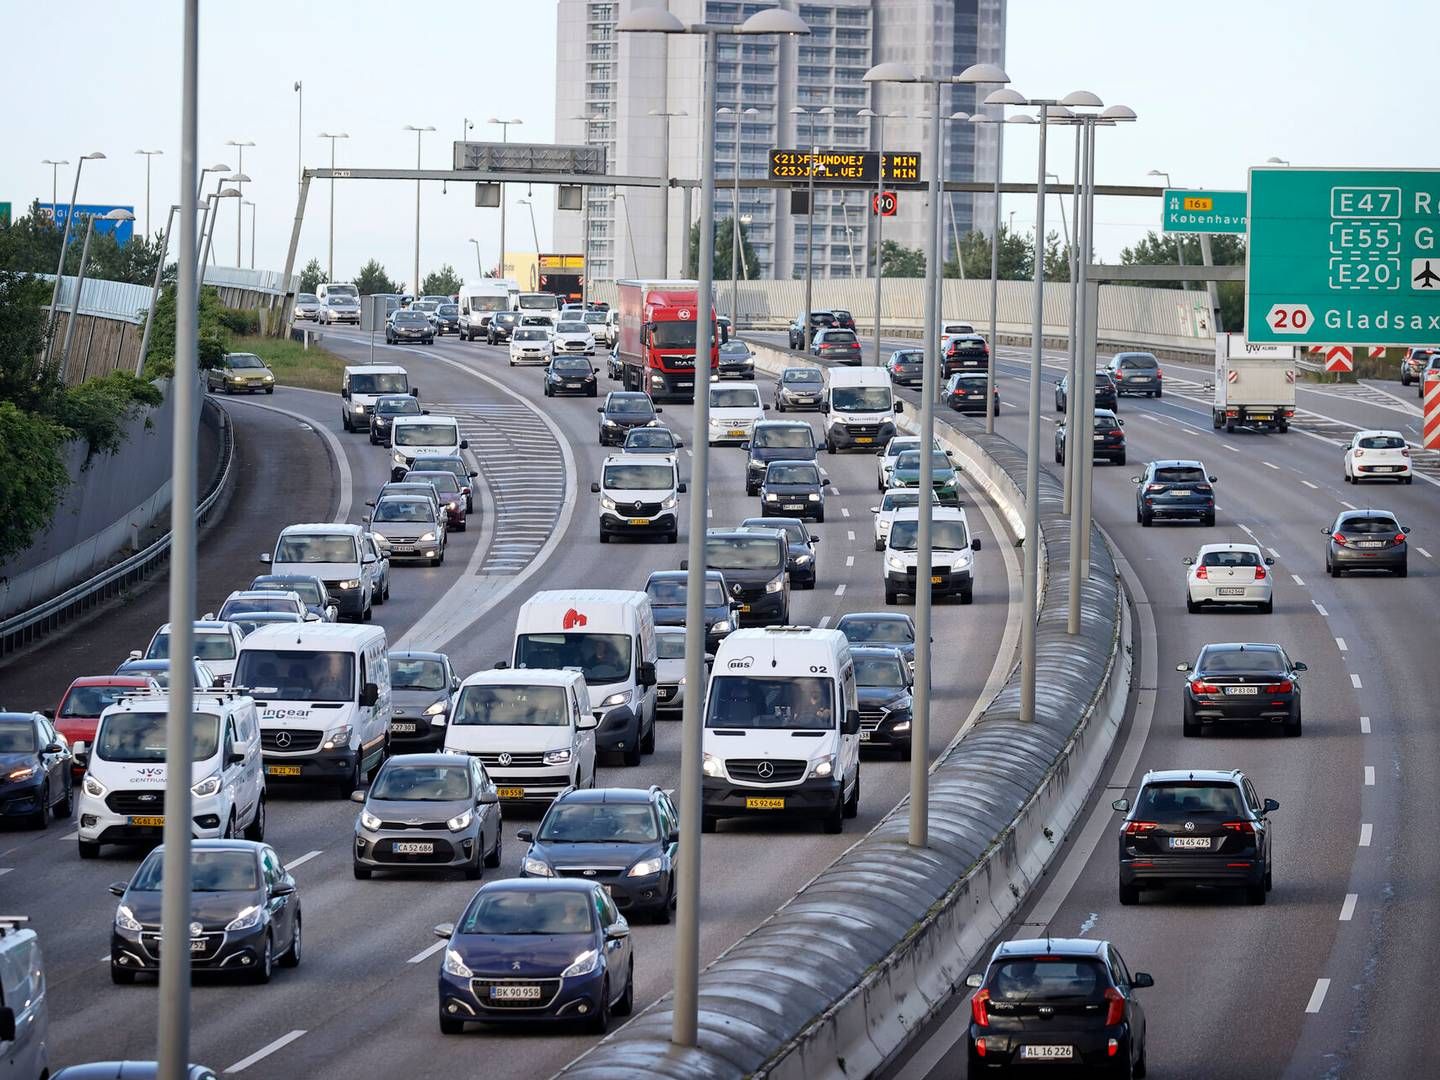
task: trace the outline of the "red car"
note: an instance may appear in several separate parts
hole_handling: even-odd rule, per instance
[[[129,692],[139,689],[158,689],[157,681],[143,676],[111,675],[81,677],[75,679],[65,693],[53,714],[45,714],[52,718],[56,730],[65,737],[72,747],[78,741],[93,743],[99,718],[104,709]],[[85,771],[84,765],[76,764],[72,766],[77,783]]]

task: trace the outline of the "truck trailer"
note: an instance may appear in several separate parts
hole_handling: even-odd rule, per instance
[[[1251,345],[1240,334],[1218,333],[1216,339],[1212,420],[1214,428],[1231,432],[1239,425],[1268,428],[1284,433],[1295,411],[1296,348],[1286,345]]]
[[[618,348],[624,388],[647,392],[657,400],[693,401],[696,377],[695,351],[696,347],[698,281],[690,280],[632,280],[618,280]],[[709,370],[718,373],[720,349],[713,301],[707,305],[712,326]]]

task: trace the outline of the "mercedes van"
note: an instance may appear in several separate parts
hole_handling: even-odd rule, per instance
[[[380,575],[384,569],[363,527],[351,524],[323,523],[307,523],[288,526],[280,533],[273,553],[261,553],[258,561],[269,566],[271,575],[299,575],[321,578],[339,617],[347,617],[357,621],[370,621],[372,605],[383,590]]]
[[[253,695],[259,716],[266,777],[274,779],[328,782],[346,799],[382,761],[392,717],[392,705],[386,633],[380,625],[352,626],[322,623],[262,626],[244,638],[233,682]]]
[[[736,630],[722,642],[713,666],[704,712],[702,804],[702,832],[714,832],[719,819],[730,817],[820,817],[827,833],[841,833],[844,819],[857,816],[860,790],[859,730],[860,718],[854,668],[848,640],[839,630],[784,626]]]
[[[407,394],[418,397],[418,388],[411,386],[405,368],[387,363],[346,366],[343,371],[341,392],[342,404],[342,425],[347,432],[358,431],[370,432],[370,420],[377,398],[384,395]]]
[[[824,419],[824,436],[827,453],[845,449],[879,450],[896,432],[896,417],[904,408],[903,403],[895,398],[887,370],[877,367],[863,367],[850,369],[831,369],[820,406]]]

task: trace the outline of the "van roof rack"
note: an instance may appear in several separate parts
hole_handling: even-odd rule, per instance
[[[28,916],[18,915],[0,915],[0,938],[7,932],[23,929],[30,920]]]
[[[170,698],[170,689],[166,687],[140,687],[121,695],[117,700],[116,704],[124,704],[131,701],[152,701]],[[205,697],[218,698],[228,698],[253,696],[251,688],[235,686],[223,686],[192,690],[192,699]]]

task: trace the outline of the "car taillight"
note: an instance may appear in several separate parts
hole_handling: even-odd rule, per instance
[[[1266,685],[1265,692],[1269,694],[1278,694],[1289,693],[1293,691],[1293,682],[1290,680],[1283,680],[1279,682]]]
[[[1118,429],[1113,429],[1107,432],[1107,436],[1117,438],[1123,436],[1123,431],[1117,428]]]
[[[1394,538],[1393,542],[1397,544],[1404,543],[1406,540],[1406,535],[1403,533],[1397,533]]]
[[[1408,459],[1410,457],[1408,448],[1402,448],[1400,452],[1401,456]]]
[[[989,990],[982,988],[975,993],[971,1000],[972,1016],[973,1023],[981,1027],[988,1027],[988,1012],[987,1005],[990,995]]]
[[[1193,490],[1202,493],[1208,493],[1213,490],[1211,485],[1207,483],[1202,483],[1194,485]]]
[[[1125,1000],[1118,990],[1112,987],[1107,987],[1104,992],[1104,996],[1108,1004],[1105,1022],[1106,1026],[1114,1026],[1123,1022]]]
[[[1138,835],[1157,827],[1157,823],[1153,822],[1135,820],[1125,822],[1124,831],[1126,835]]]
[[[1160,493],[1166,490],[1166,485],[1157,483],[1151,483],[1146,486],[1145,491],[1147,494],[1156,493]]]
[[[1346,538],[1341,532],[1332,533],[1332,540],[1338,545],[1344,545],[1348,542]]]
[[[1116,381],[1123,381],[1124,377],[1123,371],[1117,370],[1112,377]]]
[[[1364,456],[1364,449],[1355,449],[1353,456],[1357,458]]]
[[[986,1041],[984,1037],[976,1037],[975,1043],[976,1055],[979,1057],[985,1057],[987,1053]]]
[[[1264,566],[1256,566],[1254,574],[1254,580],[1264,580],[1267,576],[1266,570]]]
[[[1201,565],[1196,567],[1195,572],[1196,579],[1208,580],[1208,571],[1206,566]]]
[[[1163,377],[1163,370],[1157,367],[1155,374],[1155,378],[1158,380]]]
[[[1190,688],[1193,693],[1203,695],[1220,693],[1220,689],[1217,685],[1207,683],[1202,680],[1195,679],[1190,682]]]
[[[1253,823],[1248,821],[1241,820],[1222,823],[1222,828],[1237,833],[1249,835],[1254,835],[1255,831]]]

